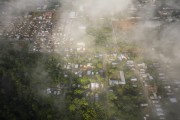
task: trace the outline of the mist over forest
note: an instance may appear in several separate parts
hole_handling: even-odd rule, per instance
[[[180,116],[179,112],[180,108],[180,81],[179,77],[180,65],[180,1],[178,0],[81,0],[0,0],[0,93],[0,120],[87,120],[180,120]]]

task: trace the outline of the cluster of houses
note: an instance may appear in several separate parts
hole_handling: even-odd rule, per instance
[[[174,93],[174,89],[172,87],[171,81],[172,82],[170,78],[168,77],[167,76],[163,71],[161,68],[160,63],[156,62],[153,63],[154,67],[156,67],[156,68],[158,72],[158,79],[162,82],[163,86],[163,88],[165,91],[165,96],[167,96],[168,100],[169,98],[170,103],[177,103],[178,102],[176,98]]]
[[[42,51],[46,50],[47,51],[51,51],[53,48],[53,43],[51,37],[53,25],[54,24],[53,21],[53,14],[55,14],[51,11],[48,11],[44,12],[40,14],[36,15],[32,15],[31,21],[32,20],[30,23],[32,27],[33,28],[31,28],[34,39],[33,40],[33,44],[32,48],[29,48],[33,51]],[[35,12],[34,14],[36,14]]]
[[[32,44],[30,48],[30,51],[41,51],[44,49],[50,50],[53,48],[53,44],[51,38],[52,30],[54,23],[53,24],[53,19],[54,11],[45,11],[43,12],[31,12],[27,13],[23,16],[19,16],[13,17],[13,20],[10,25],[9,23],[9,28],[10,30],[6,32],[7,33],[3,35],[9,40],[12,41],[27,41]]]
[[[65,92],[67,88],[67,85],[63,84],[57,84],[56,86],[52,87],[48,87],[45,92],[45,93],[49,95],[58,96],[65,95]]]
[[[163,99],[166,99],[166,101],[170,101],[166,104],[176,104],[178,101],[175,96],[174,91],[174,89],[172,87],[171,82],[168,78],[167,76],[163,71],[159,62],[153,62],[153,64],[147,67],[147,65],[145,63],[137,64],[139,70],[139,74],[143,82],[145,87],[147,88],[148,92],[149,98],[151,102],[150,104],[152,105],[155,113],[160,120],[165,120],[166,118],[164,108],[163,109],[162,104],[161,100]],[[149,75],[151,74],[147,73],[147,69],[148,67],[152,67],[156,69],[157,73],[157,76]],[[159,93],[158,90],[159,89],[163,89],[164,92],[163,93]],[[162,96],[167,96],[164,98],[162,98]],[[158,85],[159,81],[161,84]],[[149,104],[145,105],[148,106],[148,105]],[[162,86],[159,86],[160,85]],[[160,88],[161,87],[163,88]]]
[[[93,61],[89,59],[88,61],[88,59],[82,63],[78,62],[75,62],[71,61],[73,62],[68,62],[68,61],[64,63],[64,69],[65,69],[72,72],[75,75],[81,78],[82,77],[86,76],[92,78],[93,78],[97,75],[101,75],[99,76],[104,77],[104,73],[106,71],[104,71],[102,67],[102,69],[98,69],[95,67],[95,63],[93,63]],[[75,59],[82,59],[79,55],[75,56],[78,57]]]
[[[160,94],[158,97],[157,92],[158,87],[155,83],[153,76],[150,75],[150,73],[147,73],[147,65],[144,63],[139,63],[141,64],[137,64],[137,66],[139,70],[139,74],[141,78],[141,79],[143,82],[145,87],[147,87],[148,93],[149,98],[153,107],[155,111],[155,113],[159,118],[160,119],[162,120],[165,119],[165,114],[163,109],[162,108],[160,101],[161,97]],[[148,106],[148,104],[145,105]],[[154,82],[151,82],[152,81]]]
[[[24,15],[26,16],[22,16],[14,17],[13,19],[13,23],[12,21],[10,25],[9,23],[9,26],[10,30],[4,35],[11,40],[19,40],[21,39],[28,40],[32,39],[33,36],[29,35],[31,34],[31,27],[30,20],[29,18],[33,16],[30,15]]]
[[[135,69],[135,64],[133,60],[130,60],[127,54],[123,53],[117,54],[119,53],[114,52],[112,54],[111,52],[108,56],[108,61],[111,65],[112,68],[118,68],[119,65],[123,63],[120,62],[125,61],[126,61],[126,67],[130,68],[128,69],[134,71]],[[109,84],[110,86],[119,85],[125,85],[126,83],[124,71],[120,70],[115,70],[111,76],[109,80]],[[137,87],[137,78],[132,76],[133,77],[129,80],[131,81],[133,86],[136,87]]]

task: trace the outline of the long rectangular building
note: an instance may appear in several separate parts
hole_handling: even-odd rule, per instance
[[[119,71],[119,73],[118,78],[114,77],[116,78],[110,78],[109,81],[109,85],[122,85],[126,84],[124,73],[123,71]]]
[[[126,84],[124,73],[125,72],[121,71],[120,72],[121,84]]]

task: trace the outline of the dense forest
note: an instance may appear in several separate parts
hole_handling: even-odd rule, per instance
[[[57,110],[56,109],[53,104],[53,102],[49,99],[44,99],[45,96],[39,95],[37,95],[41,93],[38,93],[41,82],[43,78],[39,78],[42,77],[46,77],[42,75],[38,75],[38,70],[36,73],[35,70],[37,67],[38,62],[42,61],[43,63],[42,59],[44,55],[40,53],[28,53],[24,46],[21,50],[17,50],[13,48],[10,48],[14,45],[7,43],[1,43],[0,67],[0,68],[0,101],[0,118],[1,120],[5,119],[10,120],[38,119],[36,120],[43,119],[55,119],[56,115],[55,114]],[[35,82],[37,83],[39,84],[35,84]]]

